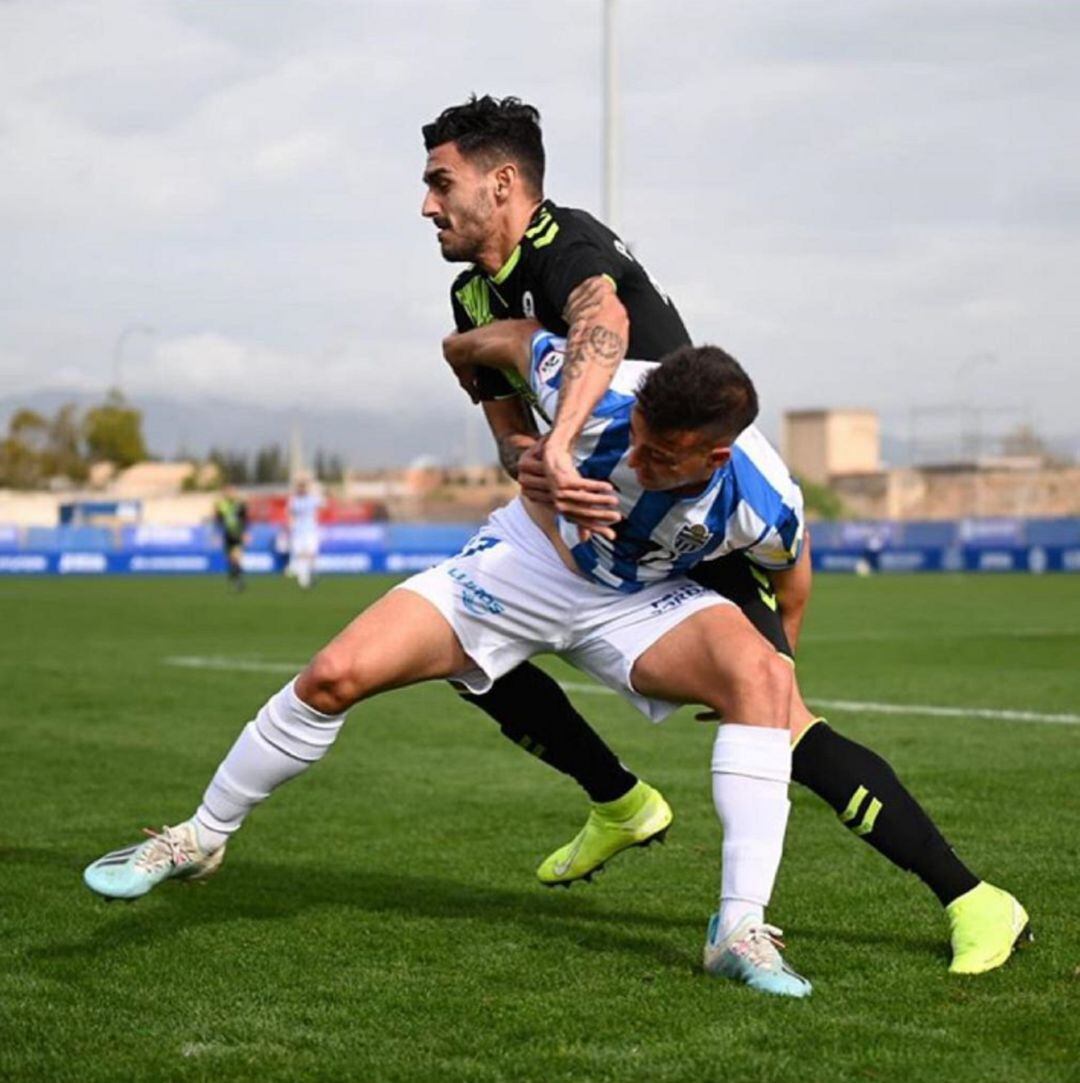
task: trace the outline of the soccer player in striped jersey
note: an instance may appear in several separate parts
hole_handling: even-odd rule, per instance
[[[720,905],[709,921],[705,950],[705,970],[771,994],[805,998],[811,986],[782,960],[778,930],[764,919],[781,856],[789,808],[791,671],[731,602],[676,573],[671,562],[649,565],[649,544],[608,552],[594,534],[592,563],[565,543],[551,508],[523,497],[496,512],[460,554],[400,584],[353,621],[246,726],[215,774],[194,816],[140,844],[107,854],[84,870],[85,883],[106,898],[138,898],[169,877],[200,877],[217,868],[228,839],[263,798],[326,754],[352,706],[383,691],[429,679],[450,678],[482,693],[494,680],[537,653],[556,653],[623,695],[643,714],[659,723],[682,702],[703,703],[723,716],[712,750],[713,796],[724,834]],[[682,525],[717,522],[721,540],[791,564],[798,560],[802,530],[798,493],[772,448],[751,432],[738,452],[733,445],[757,414],[756,392],[744,371],[721,351],[688,349],[663,367],[653,366],[641,390],[642,410],[631,428],[632,396],[623,394],[599,404],[597,440],[585,437],[584,461],[593,460],[612,439],[621,447],[611,466],[626,485],[668,503],[686,497]],[[678,399],[677,411],[693,429],[665,466],[655,455],[667,435],[662,422]],[[761,483],[782,483],[780,499],[762,502]],[[711,513],[714,507],[731,508],[723,524]]]
[[[755,426],[749,424],[726,451],[701,438],[702,418],[731,408],[709,393],[713,369],[733,361],[716,348],[683,348],[658,364],[626,360],[618,367],[574,444],[573,460],[583,480],[579,496],[554,503],[566,513],[557,518],[559,537],[581,573],[620,592],[634,594],[653,581],[692,574],[695,569],[735,551],[745,553],[766,583],[776,582],[787,606],[801,613],[810,594],[809,546],[804,543],[801,493],[779,457]],[[827,755],[803,760],[803,770],[857,836],[875,835],[871,843],[897,864],[920,874],[946,907],[952,930],[953,973],[980,973],[1005,963],[1017,943],[1029,937],[1027,913],[1012,895],[976,878],[963,864],[882,758],[842,737],[809,711],[794,683],[788,724],[796,751],[806,743]],[[541,410],[555,414],[566,375],[566,341],[529,321],[509,321],[449,337],[444,343],[444,355],[456,371],[476,365],[512,368],[527,380]],[[595,529],[583,540],[577,524],[590,521]],[[543,501],[547,489],[529,483],[527,490]],[[778,649],[790,658],[793,654],[785,633]],[[792,646],[800,631],[797,622],[788,625]],[[698,585],[709,578],[692,576]]]
[[[603,382],[625,354],[652,361],[690,342],[676,308],[621,240],[587,213],[559,206],[544,198],[544,152],[537,110],[516,100],[483,97],[449,109],[424,129],[427,194],[422,211],[437,227],[440,250],[447,261],[473,263],[455,280],[450,301],[459,333],[506,318],[532,317],[570,339],[573,376]],[[917,874],[946,908],[953,932],[953,970],[967,972],[988,969],[1008,956],[1001,945],[1010,928],[1012,902],[980,882],[960,861],[927,814],[880,755],[833,730],[823,719],[804,732],[794,731],[792,778],[822,798],[854,833],[901,868]],[[616,854],[667,827],[672,815],[661,795],[628,772],[547,674],[527,663],[498,680],[485,696],[466,696],[496,719],[505,735],[577,781],[594,802],[583,831],[541,863],[537,876],[548,885],[584,880]],[[739,554],[697,565],[690,577],[736,601],[760,633],[784,656],[793,659],[804,607],[798,587],[809,575],[808,553],[798,572],[770,576]],[[470,395],[482,401],[505,468],[526,483],[537,462],[522,453],[535,444],[537,430],[528,403],[537,399],[521,374],[467,365],[457,370]],[[576,417],[563,412],[561,443],[548,441],[549,473],[575,482],[566,460],[567,433],[584,420],[579,407]],[[543,485],[531,495],[547,498]]]

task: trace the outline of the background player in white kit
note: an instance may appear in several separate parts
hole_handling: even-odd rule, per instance
[[[294,576],[301,588],[308,589],[314,581],[315,569],[319,550],[318,515],[324,503],[321,493],[311,485],[306,478],[300,478],[288,500],[289,556],[288,574]]]
[[[614,546],[596,534],[592,545],[565,542],[549,508],[520,499],[495,514],[460,555],[403,583],[362,614],[318,654],[304,671],[265,704],[228,752],[191,820],[93,862],[83,875],[90,888],[109,898],[136,898],[166,878],[206,876],[220,863],[226,841],[259,801],[322,757],[337,736],[349,707],[384,690],[448,676],[479,692],[534,653],[556,652],[627,697],[642,713],[659,722],[681,702],[704,703],[728,720],[718,728],[712,754],[713,797],[725,833],[721,907],[711,920],[705,946],[705,969],[774,994],[808,996],[810,984],[786,966],[776,947],[778,931],[763,920],[782,852],[789,806],[791,671],[733,604],[680,575],[683,553],[744,549],[771,566],[795,564],[802,544],[801,497],[776,454],[753,429],[738,448],[736,439],[757,415],[756,393],[742,369],[720,349],[686,349],[661,367],[634,362],[601,399],[576,451],[582,493],[609,492],[609,482],[589,480],[589,464],[602,460],[621,490],[651,510]],[[555,405],[561,356],[549,335],[540,333],[528,368],[535,392]],[[652,432],[645,397],[638,411],[631,390],[648,369],[641,395],[670,409],[675,394],[681,450],[671,456],[664,432]]]

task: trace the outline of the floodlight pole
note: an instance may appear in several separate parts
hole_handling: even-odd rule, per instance
[[[605,223],[613,230],[618,232],[619,209],[617,195],[619,112],[618,107],[618,82],[617,53],[615,37],[617,0],[603,0],[603,16],[604,124],[604,183],[603,216]]]

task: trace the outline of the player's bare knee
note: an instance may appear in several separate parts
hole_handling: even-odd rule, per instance
[[[756,693],[755,699],[761,703],[759,716],[749,720],[752,724],[786,728],[789,720],[793,678],[790,665],[772,650],[765,650],[754,662]]]
[[[751,650],[741,655],[736,664],[729,672],[717,696],[718,704],[712,704],[725,718],[745,724],[768,727],[786,727],[788,721],[792,682],[791,667],[763,643],[761,650]]]
[[[316,710],[329,715],[337,715],[346,711],[364,696],[363,683],[352,660],[342,651],[331,644],[315,655],[298,679],[296,687],[297,694],[303,701]]]

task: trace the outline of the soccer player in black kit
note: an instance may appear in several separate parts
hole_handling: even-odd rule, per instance
[[[557,507],[576,521],[617,541],[618,524],[603,520],[566,452],[582,420],[623,357],[654,361],[691,341],[675,306],[618,237],[585,211],[557,206],[542,193],[545,158],[538,111],[514,98],[473,97],[424,126],[426,196],[421,213],[435,225],[444,259],[472,264],[452,284],[451,301],[456,329],[462,332],[498,319],[529,317],[567,338],[563,399],[542,446],[543,468]],[[900,868],[917,873],[946,908],[952,929],[953,973],[979,973],[1003,964],[1026,927],[1026,914],[1013,897],[976,877],[958,858],[922,808],[879,755],[837,733],[821,718],[793,729],[792,779],[812,790],[834,809],[848,827]],[[501,678],[486,695],[465,697],[491,715],[506,737],[577,781],[594,803],[583,831],[542,863],[537,874],[546,885],[585,879],[621,850],[664,836],[673,816],[662,796],[627,770],[573,706],[555,681],[529,662]],[[699,565],[691,577],[736,602],[766,640],[791,659],[809,589],[809,552],[803,568],[781,576],[764,572],[739,555]],[[504,467],[516,478],[523,453],[535,476],[537,429],[527,390],[488,368],[467,376],[467,391],[482,403]]]

